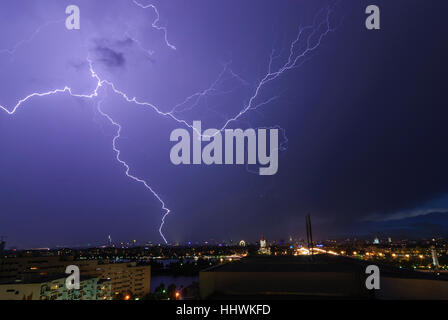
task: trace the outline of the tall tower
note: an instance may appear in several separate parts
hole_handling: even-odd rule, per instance
[[[306,226],[307,238],[308,248],[311,252],[311,255],[313,255],[313,249],[314,243],[313,245],[312,227],[310,214],[307,214],[306,217]]]
[[[260,242],[260,247],[258,251],[259,254],[268,255],[272,254],[271,253],[270,249],[267,245],[267,243],[264,237],[264,235],[262,235]]]
[[[432,254],[433,264],[435,268],[435,271],[438,272],[439,270],[439,262],[438,260],[437,253],[434,247],[433,247],[431,251]]]
[[[0,236],[0,260],[3,256],[4,249],[5,247],[5,243],[3,235],[1,238]]]
[[[266,241],[264,237],[264,235],[261,236],[260,245],[260,249],[262,249],[266,248]]]

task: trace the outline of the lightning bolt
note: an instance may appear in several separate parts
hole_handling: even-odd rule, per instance
[[[144,5],[135,0],[133,0],[133,3],[143,9],[146,9],[151,8],[155,13],[156,17],[155,19],[152,23],[152,27],[157,30],[161,31],[164,33],[164,37],[165,43],[168,47],[176,51],[176,47],[169,42],[168,39],[168,32],[166,27],[162,27],[158,25],[160,18],[159,12],[156,6],[152,4]]]
[[[169,214],[171,212],[169,208],[167,208],[164,202],[160,196],[151,187],[146,181],[135,176],[130,173],[130,167],[125,161],[120,158],[121,152],[118,148],[116,144],[117,141],[120,137],[121,132],[122,128],[120,124],[112,119],[109,115],[102,110],[101,105],[104,100],[100,100],[97,104],[97,109],[99,113],[103,116],[117,129],[114,137],[112,141],[112,147],[116,155],[116,160],[126,168],[125,172],[126,176],[135,181],[142,184],[146,189],[150,191],[157,200],[162,204],[162,208],[164,212],[161,223],[159,228],[159,232],[166,245],[168,242],[163,233],[162,230],[165,223],[165,219]]]
[[[249,112],[265,106],[275,100],[278,96],[256,103],[263,88],[286,72],[299,67],[307,60],[308,56],[320,46],[321,42],[330,32],[334,31],[330,24],[331,7],[329,6],[318,13],[312,25],[305,27],[300,27],[297,36],[290,44],[288,57],[280,66],[274,69],[273,65],[281,56],[275,56],[275,50],[272,50],[268,63],[267,71],[256,84],[249,100],[236,115],[226,120],[219,131],[223,131],[232,123],[240,119]],[[21,99],[11,108],[0,105],[0,109],[13,116],[21,106],[31,99],[62,93],[67,93],[71,96],[76,98],[93,99],[99,97],[99,89],[106,86],[127,102],[136,105],[149,108],[159,116],[168,117],[177,123],[193,130],[197,130],[194,126],[175,114],[180,112],[178,109],[190,101],[194,101],[193,106],[194,108],[202,97],[209,95],[216,91],[216,87],[227,69],[229,74],[244,84],[248,83],[226,66],[215,82],[209,88],[196,93],[188,97],[181,103],[177,105],[169,112],[164,112],[150,102],[140,101],[135,97],[130,97],[124,92],[118,89],[114,83],[106,79],[102,79],[94,69],[93,61],[87,57],[91,77],[96,80],[96,86],[91,93],[75,93],[69,86],[44,92],[34,92]],[[116,143],[121,136],[122,126],[102,109],[102,99],[96,103],[98,112],[109,121],[116,131],[112,141],[112,147],[118,161],[125,169],[126,176],[142,185],[160,202],[163,212],[159,232],[164,242],[169,244],[163,233],[163,229],[166,218],[171,212],[159,194],[150,186],[148,182],[130,173],[132,168],[121,158],[121,152]],[[133,0],[134,4],[144,9],[152,8],[157,16],[152,23],[153,28],[163,31],[166,45],[176,51],[175,46],[168,42],[167,28],[158,26],[160,18],[157,8],[153,4],[145,5]],[[20,45],[35,37],[43,27],[39,27],[30,39],[21,41],[9,52],[14,53]],[[286,150],[287,138],[283,128],[276,126],[271,128],[277,128],[281,130],[284,136],[284,142],[279,146],[279,150]],[[298,49],[299,44],[306,44],[302,50]],[[198,132],[200,138],[205,136]]]
[[[221,131],[225,129],[229,124],[239,119],[254,107],[254,102],[258,96],[263,87],[279,77],[287,71],[298,67],[303,63],[302,61],[311,53],[320,46],[322,39],[335,29],[331,29],[330,21],[331,7],[326,7],[325,18],[323,21],[319,21],[318,19],[322,12],[317,15],[313,24],[313,25],[305,27],[300,27],[296,39],[291,43],[289,56],[286,62],[275,70],[273,70],[273,65],[275,58],[275,50],[272,50],[269,61],[267,72],[256,87],[253,94],[244,108],[235,116],[227,120],[222,127]],[[309,29],[311,31],[306,38],[306,46],[304,50],[298,53],[296,51],[296,46]],[[317,40],[313,44],[312,40],[323,26],[325,27],[324,31],[319,34]],[[257,109],[260,106],[256,106]]]
[[[137,45],[141,51],[143,51],[150,59],[154,52],[155,51],[145,48],[139,40],[131,36],[129,32],[126,32],[125,35],[126,37]]]
[[[209,87],[199,92],[197,92],[189,96],[182,102],[178,104],[173,107],[170,113],[174,114],[177,113],[184,113],[192,110],[199,105],[201,101],[204,97],[222,95],[231,93],[232,91],[225,92],[218,89],[220,83],[226,80],[233,79],[237,80],[244,85],[250,85],[230,68],[231,61],[224,64],[223,69]],[[224,78],[225,74],[229,74],[231,77]],[[183,106],[190,104],[190,105],[186,107]]]
[[[2,54],[6,53],[10,55],[14,55],[17,50],[22,46],[33,41],[36,36],[45,28],[53,24],[61,23],[65,21],[63,20],[56,20],[52,21],[49,21],[38,27],[29,37],[18,42],[12,47],[10,48],[0,49],[0,54]]]

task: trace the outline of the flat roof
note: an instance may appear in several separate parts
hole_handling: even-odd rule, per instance
[[[28,276],[23,280],[15,281],[17,280],[12,280],[0,281],[0,285],[21,284],[31,284],[46,283],[59,280],[65,280],[69,275],[70,274],[59,273],[58,274],[46,275],[43,276],[38,274],[28,274]],[[80,278],[80,282],[88,280],[95,278],[94,276],[85,275],[81,275]]]
[[[420,272],[409,269],[402,269],[392,266],[340,256],[321,254],[310,256],[249,256],[236,261],[222,264],[206,269],[200,272],[327,272],[350,273],[360,273],[365,274],[366,267],[369,265],[376,265],[380,268],[381,276],[389,277],[410,278],[443,280],[448,281],[448,275],[442,274],[438,276],[430,272]]]
[[[326,255],[302,256],[263,256],[252,256],[243,258],[237,261],[218,265],[204,270],[206,272],[336,272],[347,272],[360,271],[361,267],[357,264],[353,263],[347,263],[342,259],[338,259],[338,257]]]

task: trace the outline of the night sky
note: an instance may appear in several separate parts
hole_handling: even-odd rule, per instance
[[[228,127],[234,128],[283,127],[287,136],[279,140],[286,148],[279,153],[279,172],[273,176],[262,176],[253,173],[257,168],[241,166],[175,166],[170,161],[170,131],[185,126],[147,107],[127,102],[105,84],[92,99],[75,97],[66,92],[28,99],[11,115],[0,109],[0,235],[7,236],[7,245],[21,247],[104,245],[108,234],[115,242],[128,240],[164,242],[158,231],[164,211],[158,199],[142,185],[126,176],[124,166],[116,160],[112,144],[117,128],[98,112],[98,105],[123,128],[116,144],[133,175],[145,180],[172,212],[166,217],[163,232],[169,242],[210,240],[256,240],[263,233],[267,239],[303,238],[305,231],[305,214],[311,211],[316,237],[321,238],[360,235],[367,232],[363,223],[403,219],[433,212],[448,212],[447,91],[446,0],[416,0],[328,1],[318,0],[246,1],[230,0],[158,1],[139,0],[142,5],[155,4],[161,18],[157,22],[153,8],[143,9],[130,0],[110,1],[2,0],[0,4],[0,105],[10,111],[18,102],[34,92],[42,93],[69,86],[75,94],[92,94],[97,82],[89,70],[89,58],[96,73],[130,98],[151,103],[162,112],[175,111],[175,116],[186,121],[201,120],[204,128],[219,128],[245,107],[268,68],[270,55],[274,53],[273,69],[284,64],[300,28],[321,23],[328,12],[331,29],[318,46],[303,58],[297,68],[289,70],[263,88],[257,98],[257,103],[269,100],[268,104],[250,110]],[[381,8],[381,30],[368,31],[365,27],[365,7],[374,3]],[[72,3],[81,9],[81,30],[65,29],[65,7]],[[218,79],[214,87],[194,103],[186,98],[209,88]],[[296,50],[303,50],[307,40],[313,45],[318,37],[299,42]],[[313,28],[318,36],[326,29]]]

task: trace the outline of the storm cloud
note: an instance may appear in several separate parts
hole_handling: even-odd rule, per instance
[[[95,51],[97,60],[99,61],[108,67],[114,68],[115,67],[122,67],[125,65],[125,61],[124,54],[116,51],[109,47],[102,46],[98,46],[93,50]]]
[[[0,104],[13,105],[28,94],[73,85],[79,93],[91,93],[96,83],[89,72],[86,57],[91,57],[97,73],[129,96],[149,103],[145,106],[129,103],[104,85],[95,99],[75,98],[66,93],[34,98],[24,104],[14,118],[0,111],[0,207],[2,218],[0,234],[8,236],[10,245],[43,246],[103,243],[109,233],[115,239],[160,242],[159,227],[163,211],[160,202],[140,184],[128,178],[112,147],[117,128],[99,114],[96,108],[98,102],[122,126],[121,137],[115,142],[133,174],[143,179],[160,194],[171,211],[163,227],[170,241],[199,241],[212,238],[223,240],[258,239],[263,232],[268,239],[304,236],[305,214],[311,213],[317,238],[325,238],[335,234],[364,234],[377,228],[385,234],[391,230],[386,223],[390,217],[408,218],[418,212],[442,212],[432,216],[438,219],[447,211],[448,177],[446,82],[448,52],[440,45],[445,36],[441,27],[443,1],[422,2],[417,0],[375,1],[383,11],[381,31],[369,31],[364,27],[366,1],[338,1],[330,17],[335,27],[299,68],[289,70],[262,90],[256,104],[277,98],[231,123],[233,128],[282,126],[287,134],[288,149],[280,152],[278,173],[271,177],[259,177],[243,166],[173,166],[169,160],[171,131],[184,126],[164,114],[189,97],[202,97],[197,106],[191,98],[185,112],[177,114],[189,120],[201,120],[205,127],[216,128],[243,109],[253,94],[257,83],[269,67],[269,59],[274,52],[273,69],[288,58],[291,41],[296,39],[299,26],[311,24],[317,12],[329,4],[327,0],[287,1],[216,1],[196,0],[194,5],[181,1],[159,3],[160,24],[167,27],[169,40],[178,48],[174,51],[166,45],[163,31],[153,27],[154,12],[137,7],[131,2],[79,1],[83,23],[78,33],[54,26],[45,29],[18,49],[14,56],[0,54]],[[43,13],[31,0],[29,12],[22,13],[16,1],[4,0],[0,5],[0,33],[13,44],[30,34],[44,21],[59,19],[65,8],[57,1]],[[221,72],[225,63],[230,66],[224,80],[207,92]],[[425,229],[441,232],[436,221],[425,221]],[[141,46],[125,34],[128,26]],[[385,223],[365,224],[370,216]],[[403,231],[396,219],[392,229]],[[155,112],[149,105],[157,106],[162,113]],[[421,222],[415,218],[402,224]],[[154,52],[150,59],[145,48]]]

